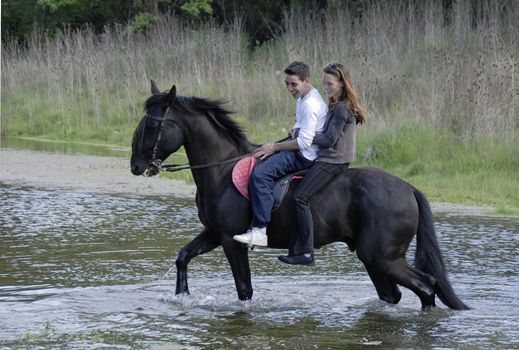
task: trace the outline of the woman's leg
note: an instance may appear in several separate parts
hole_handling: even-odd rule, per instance
[[[312,166],[299,185],[295,193],[293,198],[295,202],[296,216],[296,235],[291,238],[289,253],[289,257],[298,256],[306,254],[312,255],[312,262],[313,260],[314,242],[313,221],[309,202],[313,195],[324,188],[328,184],[332,181],[334,177],[341,173],[347,168],[348,164],[334,164],[318,162]],[[290,259],[286,261],[280,258],[280,260],[290,263]],[[308,259],[302,259],[306,261],[311,261]]]

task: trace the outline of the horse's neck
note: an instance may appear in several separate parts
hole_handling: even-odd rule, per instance
[[[230,175],[233,164],[231,163],[193,170],[192,173],[198,192],[202,194],[215,194],[221,190],[223,190],[222,185],[227,182]],[[215,154],[211,151],[209,151],[203,156],[197,152],[190,152],[188,147],[186,147],[186,152],[188,156],[189,162],[192,165],[204,165],[227,160],[236,157],[237,153],[234,155],[225,155],[225,153],[219,154]]]
[[[208,142],[207,143],[202,140],[197,140],[196,142],[189,144],[185,144],[186,153],[189,161],[190,165],[194,166],[197,165],[201,165],[225,161],[232,158],[239,156],[240,152],[231,144],[227,145],[228,147],[223,146],[219,145],[217,146]]]
[[[217,137],[216,133],[208,132],[206,128],[201,127],[191,131],[188,140],[184,145],[189,162],[191,166],[208,164],[225,161],[242,155],[244,152],[239,150],[237,146],[229,139],[222,137]],[[220,166],[213,166],[196,170],[192,172],[195,183],[199,192],[204,193],[221,189],[222,184],[229,181],[230,174],[233,164],[224,164]]]

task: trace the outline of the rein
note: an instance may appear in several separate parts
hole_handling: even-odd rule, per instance
[[[254,153],[248,153],[243,155],[222,161],[199,165],[181,164],[161,164],[161,161],[158,159],[154,161],[153,165],[157,167],[159,170],[163,170],[169,172],[174,172],[183,170],[188,169],[200,169],[212,167],[221,165],[231,163],[244,158],[253,154]]]
[[[165,112],[162,116],[146,115],[146,119],[147,118],[159,121],[159,131],[153,147],[152,157],[149,162],[151,166],[152,166],[160,172],[161,171],[174,172],[189,169],[193,170],[213,167],[234,162],[254,154],[254,152],[252,152],[229,159],[221,161],[214,162],[206,164],[196,165],[190,165],[189,163],[181,164],[162,164],[162,160],[156,157],[159,151],[158,146],[161,140],[167,113],[169,109],[169,106]],[[140,147],[142,148],[142,146],[144,135],[144,130],[141,137],[141,143]],[[286,137],[276,142],[281,142],[290,138]]]
[[[147,118],[159,121],[159,131],[153,147],[152,157],[149,164],[156,168],[159,172],[161,171],[174,172],[189,169],[199,169],[212,167],[230,163],[244,158],[253,154],[253,152],[242,155],[229,159],[222,161],[199,165],[181,164],[162,164],[162,160],[156,157],[159,150],[158,146],[161,140],[167,113],[169,109],[169,106],[165,112],[162,116],[146,115],[146,119]],[[141,140],[141,148],[142,146],[142,139]],[[142,137],[144,136],[144,131]]]
[[[157,169],[162,170],[169,172],[174,172],[183,170],[188,169],[200,169],[212,167],[230,163],[240,160],[246,157],[254,154],[254,151],[246,154],[242,155],[229,159],[221,161],[198,165],[191,165],[187,163],[185,164],[162,164],[161,159],[155,159],[152,163],[153,166],[157,167]],[[291,137],[286,137],[275,142],[276,143],[285,141]]]

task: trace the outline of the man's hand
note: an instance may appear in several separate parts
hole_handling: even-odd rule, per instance
[[[261,147],[255,150],[253,156],[256,158],[260,158],[261,160],[265,159],[271,155],[275,152],[274,145],[273,143],[268,143],[261,146]]]
[[[292,139],[296,139],[298,136],[299,132],[299,128],[295,128],[290,131],[288,136]]]

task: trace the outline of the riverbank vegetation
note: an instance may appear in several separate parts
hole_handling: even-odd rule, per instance
[[[24,45],[11,41],[2,42],[2,136],[36,136],[50,139],[91,141],[125,145],[130,143],[133,130],[143,114],[142,105],[149,94],[149,79],[155,79],[163,90],[175,83],[179,94],[227,100],[238,122],[246,129],[251,140],[258,143],[283,138],[293,122],[294,102],[285,90],[283,69],[292,60],[303,60],[312,67],[314,86],[320,88],[320,69],[330,61],[342,62],[349,68],[360,98],[369,111],[367,124],[359,128],[357,166],[366,165],[381,167],[403,177],[423,190],[432,200],[495,205],[504,213],[519,212],[519,115],[519,8],[513,1],[504,9],[500,1],[480,1],[460,0],[453,3],[447,14],[441,1],[415,2],[376,1],[358,17],[345,4],[318,12],[302,11],[295,7],[285,13],[283,21],[284,34],[251,48],[240,17],[225,26],[209,21],[195,26],[171,15],[164,16],[144,32],[135,32],[121,25],[107,26],[99,36],[90,26],[79,30],[63,29],[51,37],[35,32]]]

